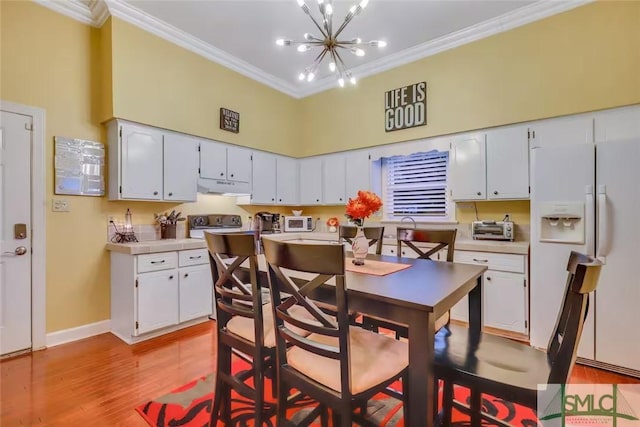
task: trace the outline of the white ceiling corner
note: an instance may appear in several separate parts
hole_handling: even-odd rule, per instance
[[[109,16],[114,16],[153,34],[261,83],[295,98],[300,98],[315,94],[336,87],[336,78],[330,75],[310,83],[299,84],[266,71],[262,68],[253,64],[253,57],[243,59],[215,46],[215,40],[208,42],[161,19],[129,3],[130,0],[35,0],[37,3],[84,23],[96,27],[101,27]],[[561,1],[541,0],[529,3],[524,0],[525,5],[439,36],[375,58],[361,65],[349,68],[359,79],[379,73],[496,34],[590,3],[595,0],[565,0]],[[251,1],[225,3],[227,8],[241,8]],[[291,0],[277,2],[273,1],[269,3],[281,8],[283,3],[287,6],[286,12],[299,10],[289,8],[287,1],[295,3]],[[161,2],[165,7],[170,4],[180,7],[180,2]],[[261,54],[266,46],[275,46],[272,40],[266,40]],[[137,4],[148,9],[153,1]],[[213,4],[216,0],[202,1],[200,5]],[[449,2],[441,2],[438,6],[440,11]],[[243,30],[251,32],[251,25],[247,25]],[[218,8],[225,2],[219,1],[214,5]],[[426,2],[422,5],[433,7],[434,3]],[[474,6],[482,8],[482,2],[478,1]],[[304,23],[304,15],[295,20],[300,21]],[[251,34],[247,34],[245,40],[251,40]],[[277,56],[274,52],[272,60],[277,61]],[[191,7],[199,2],[191,2]],[[384,4],[385,0],[376,0]],[[294,34],[280,34],[285,36]]]

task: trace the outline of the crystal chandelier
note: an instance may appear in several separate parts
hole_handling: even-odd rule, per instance
[[[299,74],[299,80],[305,80],[311,82],[315,77],[321,63],[326,56],[329,60],[328,67],[331,72],[336,74],[339,86],[344,87],[346,79],[352,84],[356,84],[356,79],[343,62],[340,52],[350,52],[355,55],[361,57],[365,55],[364,46],[373,46],[381,48],[386,46],[386,42],[377,40],[363,41],[359,38],[348,40],[338,40],[339,36],[352,19],[361,13],[370,0],[362,0],[356,5],[352,6],[339,27],[334,30],[332,22],[333,12],[332,0],[317,0],[318,5],[321,16],[321,24],[312,15],[309,7],[304,0],[297,0],[298,4],[309,17],[320,32],[321,38],[306,32],[303,41],[298,41],[283,39],[276,40],[276,45],[285,46],[297,45],[298,52],[305,52],[318,47],[322,49],[314,60],[312,64]]]

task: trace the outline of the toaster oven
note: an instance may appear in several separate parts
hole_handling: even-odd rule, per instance
[[[511,221],[473,221],[472,226],[472,238],[476,240],[484,239],[491,240],[498,240],[513,241],[515,236],[514,223]]]

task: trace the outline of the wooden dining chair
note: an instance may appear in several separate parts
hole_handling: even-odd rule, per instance
[[[226,425],[231,425],[231,393],[232,389],[242,396],[255,402],[255,426],[261,426],[263,420],[268,418],[268,408],[264,402],[264,391],[265,373],[269,370],[273,371],[275,351],[275,340],[270,308],[263,310],[263,296],[258,281],[258,263],[256,253],[256,241],[253,233],[222,234],[204,233],[208,246],[213,276],[215,280],[214,289],[217,312],[217,352],[216,375],[213,407],[211,414],[211,425],[215,426],[220,418]],[[231,372],[231,361],[232,353],[250,363],[252,368],[237,374]],[[249,378],[253,378],[253,387],[247,384]],[[244,280],[248,272],[249,284]],[[247,268],[241,266],[248,262]]]
[[[401,377],[405,397],[408,362],[408,347],[406,343],[353,326],[349,325],[348,300],[345,277],[345,259],[342,245],[290,243],[264,239],[264,252],[269,268],[269,283],[276,326],[276,341],[278,372],[278,394],[277,425],[285,425],[287,406],[286,397],[293,388],[318,401],[322,407],[332,408],[335,426],[351,427],[356,410],[363,416],[367,400]],[[337,314],[334,318],[324,313],[313,301],[313,293],[321,288],[335,298]],[[313,320],[292,317],[288,313],[295,306],[303,307]],[[305,337],[292,328],[290,324],[310,334]],[[409,410],[405,402],[405,414]]]
[[[404,228],[397,228],[397,256],[400,257],[405,246],[414,251],[419,259],[429,259],[442,250],[446,248],[446,262],[453,262],[455,247],[455,242],[457,233],[457,229],[426,229]],[[408,330],[406,326],[383,319],[365,316],[362,322],[364,328],[374,331],[378,331],[381,327],[395,332],[397,338],[408,338]],[[448,312],[436,320],[435,325],[436,332],[449,323],[450,319],[450,313]],[[420,243],[432,244],[431,248],[423,249],[415,244]]]
[[[578,346],[589,304],[589,294],[595,290],[602,264],[594,258],[572,251],[567,266],[568,275],[563,302],[546,353],[531,347],[527,344],[488,334],[471,335],[468,328],[452,325],[450,334],[436,334],[435,367],[437,376],[444,380],[442,417],[445,425],[450,422],[453,407],[471,415],[471,425],[480,425],[482,419],[496,425],[509,425],[482,411],[481,393],[486,393],[495,397],[536,410],[537,402],[538,384],[567,384],[576,359]],[[471,394],[469,405],[454,400],[453,393],[454,384],[469,387]]]
[[[379,256],[382,252],[383,239],[384,231],[384,227],[383,226],[379,227],[362,227],[366,238],[369,239],[369,247],[376,245],[375,253]],[[339,237],[341,241],[343,240],[350,244],[354,243],[352,239],[353,239],[357,232],[357,227],[351,226],[342,226],[342,224],[339,228]]]

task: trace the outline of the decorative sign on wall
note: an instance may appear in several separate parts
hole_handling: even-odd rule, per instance
[[[418,126],[426,125],[426,82],[421,82],[395,89],[385,92],[385,130],[388,132]]]
[[[105,192],[104,179],[105,151],[103,143],[78,139],[55,136],[55,194],[83,195],[94,196],[103,196]]]
[[[236,133],[239,133],[239,113],[233,111],[225,108],[220,108],[220,127],[221,129]]]

